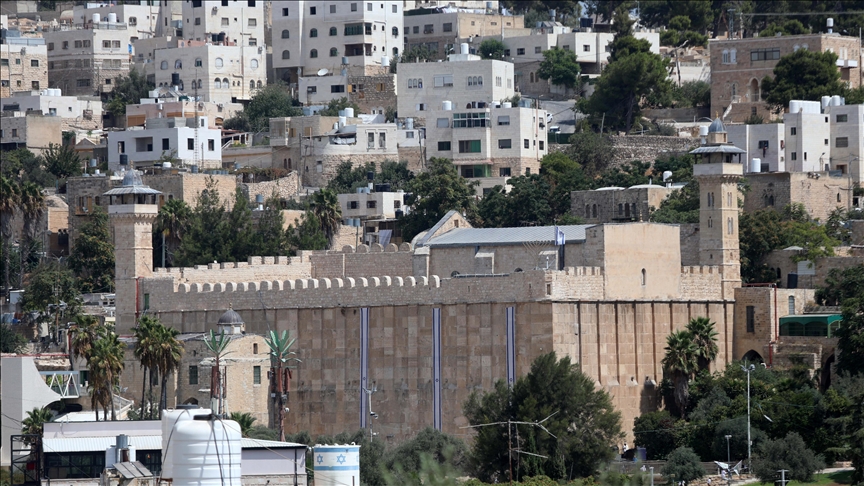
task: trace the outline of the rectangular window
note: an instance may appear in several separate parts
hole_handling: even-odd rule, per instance
[[[362,22],[357,24],[346,24],[344,28],[344,35],[346,36],[359,35],[363,35],[364,29]]]
[[[125,153],[125,141],[118,141],[118,153],[123,154]]]
[[[371,3],[367,3],[367,11],[372,11],[373,9],[373,4]]]
[[[249,18],[248,21],[248,26],[251,27],[256,27],[257,25],[257,19],[253,18]]]
[[[792,152],[791,155],[791,160],[797,160],[797,152]]]
[[[260,385],[261,383],[261,366],[254,366],[253,369],[253,385]]]
[[[453,128],[465,128],[484,127],[489,126],[488,113],[457,113],[453,115]]]
[[[163,138],[162,141],[162,150],[169,150],[170,148],[170,143],[168,138]]]
[[[315,86],[308,86],[307,89],[307,93],[310,94],[316,94],[317,92],[317,87]]]
[[[535,54],[539,54],[543,51],[542,50],[541,46],[535,46],[534,52]]]
[[[439,141],[438,144],[438,151],[450,151],[452,150],[450,141]]]
[[[213,139],[208,139],[208,151],[214,151],[215,149],[215,140]]]
[[[367,133],[367,148],[370,149],[374,148],[375,144],[374,143],[374,133]]]
[[[335,5],[330,5],[330,6],[329,10],[331,14],[335,14],[336,12],[336,5],[334,4]]]
[[[524,55],[525,53],[525,49],[523,48],[517,48],[517,55]]]
[[[75,48],[81,48],[83,44],[81,40],[75,40],[73,44]]]
[[[54,49],[54,43],[52,42],[53,43],[48,43],[47,51],[53,51]]]
[[[539,150],[544,150],[544,141],[539,141]]]
[[[83,43],[83,47],[88,48],[86,47],[91,47],[91,41],[89,40],[84,40]]]
[[[18,136],[18,129],[12,129],[11,132],[13,133],[10,135],[14,138],[17,138]]]
[[[357,3],[351,3],[351,12],[355,12],[359,9],[357,7]]]
[[[499,177],[510,177],[511,175],[511,168],[507,167],[503,168],[499,168]]]
[[[311,6],[310,9],[310,15],[316,15],[317,13],[317,8],[315,6]]]
[[[379,148],[386,148],[386,133],[379,133]]]
[[[201,25],[201,21],[200,17],[196,17],[194,21],[194,25]]]
[[[285,7],[282,8],[282,13],[283,17],[285,17],[289,16],[289,8]]]
[[[763,61],[780,60],[780,50],[775,48],[776,49],[759,49],[751,51],[751,61]],[[732,62],[734,63],[734,59]]]
[[[510,117],[511,116],[508,115],[504,116],[498,116],[498,119],[497,124],[500,126],[509,126],[510,124]]]
[[[357,209],[358,207],[358,201],[350,201],[349,204],[349,209]]]
[[[843,123],[848,122],[848,115],[846,114],[840,114],[836,115],[836,122],[839,123]]]
[[[453,87],[453,75],[435,75],[434,78],[434,87]]]
[[[109,40],[103,40],[102,47],[106,49],[110,49],[111,47],[111,41]],[[64,44],[66,44],[65,41]]]
[[[150,308],[150,295],[149,293],[145,293],[144,296],[144,306],[143,310],[149,310]]]
[[[189,384],[192,385],[197,385],[199,384],[198,379],[198,367],[194,365],[190,365],[189,368]]]
[[[203,62],[202,59],[198,58],[194,61],[194,65],[195,67],[199,67],[203,66]]]
[[[790,130],[790,135],[793,136],[797,135],[797,127],[791,127]]]
[[[529,149],[530,147],[530,140],[528,139],[524,139],[523,141],[523,145],[525,149]]]
[[[746,306],[746,332],[751,333],[755,332],[755,306]]]
[[[414,137],[414,132],[412,131],[406,131],[405,136],[406,139],[413,139]]]
[[[419,34],[419,26],[413,26],[413,34]]]
[[[849,146],[848,139],[848,137],[837,137],[835,140],[835,147],[838,148],[844,148]]]
[[[481,140],[464,140],[459,142],[459,153],[481,153]]]
[[[392,7],[392,13],[398,13],[398,8],[396,4],[393,4]]]
[[[38,90],[40,89],[40,85],[39,81],[32,81],[31,84],[31,88],[34,90]]]
[[[501,149],[508,149],[512,148],[512,143],[511,139],[499,139],[498,142],[498,148]]]
[[[444,23],[442,27],[442,31],[445,32],[452,32],[452,23]]]
[[[112,48],[120,48],[121,46],[121,44],[119,40],[113,40],[112,43]]]
[[[331,85],[331,93],[344,93],[345,91],[345,86],[343,85]]]
[[[434,25],[432,24],[425,24],[424,27],[424,34],[433,34],[434,32]]]
[[[373,201],[367,201],[367,205],[366,203],[367,209],[376,209],[377,207],[377,201],[371,200]]]
[[[449,126],[449,119],[447,118],[438,118],[436,122],[436,126],[439,128],[448,128]]]
[[[194,150],[195,148],[194,143],[194,139],[192,138],[188,138],[187,141],[187,149],[190,150]]]

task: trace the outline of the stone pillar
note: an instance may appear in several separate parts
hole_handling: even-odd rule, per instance
[[[742,164],[724,163],[694,164],[694,175],[700,186],[700,215],[699,264],[707,266],[718,266],[722,273],[723,299],[734,300],[734,289],[741,286],[738,223],[739,210],[737,185],[743,174]]]
[[[158,213],[158,206],[154,204],[118,204],[109,206],[109,215],[114,231],[115,262],[116,314],[116,333],[121,334],[128,334],[136,324],[138,313],[145,308],[145,295],[138,290],[138,277],[151,277],[153,270],[152,226]]]

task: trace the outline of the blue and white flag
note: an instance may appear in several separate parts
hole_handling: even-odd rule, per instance
[[[555,226],[555,242],[556,246],[561,246],[565,245],[566,241],[565,235],[562,229],[561,229],[557,226]]]

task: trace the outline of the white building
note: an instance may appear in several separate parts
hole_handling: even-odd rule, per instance
[[[864,164],[861,160],[864,149],[864,105],[845,105],[839,97],[834,97],[831,101],[827,99],[822,102],[808,101],[791,101],[789,112],[783,115],[784,124],[733,125],[727,126],[730,142],[747,150],[747,162],[755,158],[761,159],[760,171],[816,172],[835,171],[850,175],[853,182],[864,182]],[[748,172],[753,172],[753,168],[748,165]]]
[[[126,104],[126,127],[139,126],[144,126],[147,119],[160,118],[185,118],[191,115],[206,116],[211,128],[220,128],[224,120],[243,110],[243,105],[239,103],[221,103],[187,100],[186,93],[175,91],[171,88],[162,87],[152,91],[149,98],[141,99],[139,104]]]
[[[193,0],[182,2],[183,38],[192,41],[210,42],[215,43],[220,42],[240,46],[263,46],[264,40],[264,0]],[[288,4],[293,2],[276,2],[277,5]]]
[[[399,54],[402,48],[403,4],[401,0],[353,1],[316,0],[299,0],[292,2],[274,2],[272,14],[273,64],[276,78],[292,84],[298,82],[298,77],[315,76],[323,70],[338,73],[345,69],[349,75],[376,75],[388,73],[389,69],[385,60]]]
[[[18,93],[2,100],[2,111],[9,111],[37,112],[47,116],[57,116],[63,119],[63,131],[73,129],[94,130],[102,128],[102,102],[98,99],[79,98],[74,96],[62,96],[61,90],[47,89],[37,93]]]
[[[395,219],[397,211],[404,211],[405,206],[404,202],[406,194],[402,191],[392,192],[379,192],[363,191],[360,187],[357,192],[348,194],[339,194],[338,196],[343,218],[357,218],[363,220],[372,218]]]
[[[197,166],[202,169],[211,168],[221,168],[221,129],[209,128],[207,117],[202,116],[198,118],[156,118],[147,120],[144,128],[133,127],[123,131],[108,132],[108,156],[109,170],[114,171],[127,168],[138,168],[151,165],[164,157],[179,159],[180,166]]]
[[[118,23],[125,24],[129,32],[130,38],[133,43],[137,40],[154,37],[159,23],[159,17],[161,6],[154,2],[141,1],[140,5],[127,4],[113,5],[109,2],[88,3],[85,5],[73,7],[73,24],[82,25],[91,25],[94,20],[94,14],[99,16],[100,21]]]

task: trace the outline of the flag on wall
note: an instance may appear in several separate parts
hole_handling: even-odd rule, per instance
[[[563,230],[559,228],[561,227],[555,226],[555,242],[556,246],[561,246],[565,245],[566,241],[565,235],[563,231]]]
[[[432,322],[433,326],[433,425],[436,430],[442,431],[442,408],[441,385],[441,308],[432,308],[433,316]]]

